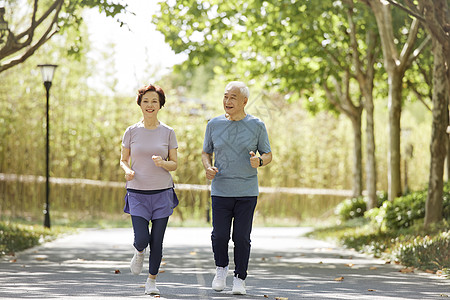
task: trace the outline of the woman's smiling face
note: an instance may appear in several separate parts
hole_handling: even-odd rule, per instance
[[[148,91],[142,96],[142,100],[140,105],[142,112],[144,116],[156,116],[160,109],[159,95],[154,91]]]

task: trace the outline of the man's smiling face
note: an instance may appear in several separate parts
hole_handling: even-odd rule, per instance
[[[238,87],[231,87],[225,91],[223,100],[223,104],[225,112],[231,116],[235,116],[244,113],[244,108],[247,102],[247,98],[244,97]]]

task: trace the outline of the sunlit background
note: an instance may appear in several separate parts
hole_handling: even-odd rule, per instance
[[[209,221],[209,195],[201,161],[202,142],[206,123],[212,117],[222,113],[221,102],[224,86],[233,74],[213,73],[214,66],[200,64],[195,70],[173,72],[173,67],[188,59],[186,54],[175,54],[151,20],[158,9],[157,1],[127,1],[129,13],[115,16],[127,24],[121,27],[118,22],[95,9],[88,9],[83,12],[84,23],[78,33],[69,32],[54,38],[18,67],[0,73],[0,129],[1,149],[0,154],[1,192],[0,211],[3,217],[20,217],[32,220],[41,218],[45,188],[41,177],[45,171],[45,92],[36,64],[47,62],[58,64],[51,91],[50,117],[51,125],[51,217],[57,223],[77,221],[86,222],[102,218],[128,222],[127,215],[122,213],[124,190],[123,174],[119,167],[120,145],[123,132],[130,125],[139,121],[141,117],[135,98],[137,88],[149,83],[159,84],[167,93],[167,104],[160,114],[160,120],[174,128],[179,142],[179,169],[172,174],[179,187],[180,204],[172,218],[175,225]],[[261,118],[267,126],[274,156],[273,162],[258,173],[262,190],[255,218],[257,224],[272,224],[295,225],[332,215],[337,204],[351,195],[352,186],[353,146],[352,126],[347,117],[328,111],[318,111],[315,115],[305,108],[309,100],[305,98],[291,99],[289,94],[283,94],[267,88],[264,81],[249,80],[251,94],[247,112]],[[409,133],[402,138],[402,177],[407,179],[409,189],[418,190],[426,187],[429,173],[431,126],[431,114],[419,101],[412,101],[412,95],[407,93],[400,125]],[[377,169],[377,191],[387,191],[388,110],[386,96],[386,80],[382,77],[376,82],[380,88],[375,95],[375,130]],[[79,56],[67,56],[67,47],[81,38],[83,47]],[[324,95],[318,89],[309,99]],[[31,175],[32,177],[19,179],[16,175]],[[407,161],[409,172],[403,167]],[[278,188],[292,188],[280,192]],[[236,78],[246,77],[236,73]],[[405,152],[412,147],[413,152]]]

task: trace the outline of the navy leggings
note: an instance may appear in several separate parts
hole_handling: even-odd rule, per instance
[[[151,220],[152,224],[151,228],[151,232],[149,232],[149,222],[145,219],[141,217],[135,216],[131,216],[134,233],[134,247],[139,251],[143,251],[150,244],[149,263],[149,274],[153,275],[157,275],[158,273],[162,258],[163,244],[163,240],[169,217],[164,218],[160,219]]]
[[[249,262],[251,242],[250,237],[252,226],[254,212],[257,202],[257,197],[224,197],[212,196],[212,206],[213,228],[211,237],[214,256],[216,266],[221,267],[228,266],[229,262],[228,249],[228,244],[230,239],[231,227],[233,223],[233,228],[232,239],[234,243],[234,250],[235,276],[245,280],[247,276],[248,262]]]

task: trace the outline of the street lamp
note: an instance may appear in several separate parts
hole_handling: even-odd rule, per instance
[[[46,149],[46,201],[44,213],[45,216],[44,221],[44,227],[50,228],[49,202],[50,187],[49,182],[49,133],[49,93],[55,69],[56,69],[57,65],[47,64],[42,64],[37,66],[41,69],[42,76],[43,82],[46,89]]]

